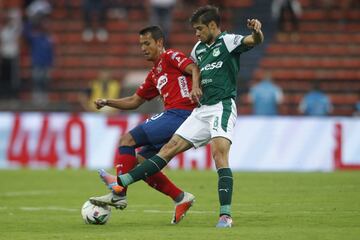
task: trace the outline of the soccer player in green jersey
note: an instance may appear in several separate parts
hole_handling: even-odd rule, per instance
[[[261,23],[256,19],[249,19],[246,26],[253,32],[249,35],[244,36],[222,32],[220,28],[220,17],[218,8],[211,6],[205,6],[196,10],[190,20],[199,40],[194,47],[191,53],[192,58],[200,68],[201,76],[201,82],[194,81],[191,96],[193,101],[197,101],[199,105],[178,129],[168,143],[164,145],[158,154],[147,160],[126,174],[119,175],[117,179],[120,186],[127,186],[132,183],[158,172],[176,155],[193,147],[197,148],[210,142],[212,154],[218,174],[218,191],[220,206],[220,218],[216,226],[220,228],[227,228],[232,226],[231,207],[233,184],[232,172],[229,166],[229,152],[232,140],[232,136],[237,114],[235,102],[236,92],[236,80],[239,69],[239,57],[241,53],[250,49],[263,41],[263,34],[261,30]]]

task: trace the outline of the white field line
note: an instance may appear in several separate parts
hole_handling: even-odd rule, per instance
[[[46,207],[21,207],[17,208],[23,211],[51,211],[70,212],[80,212],[81,210],[80,208],[76,209],[77,208],[70,208],[54,206],[50,206]],[[166,210],[149,209],[141,210],[128,209],[124,211],[133,213],[140,212],[152,214],[172,214],[173,212],[174,211]],[[188,211],[192,213],[190,214],[214,214],[217,212],[213,211],[204,211],[194,210],[190,210]],[[9,209],[8,207],[4,206],[5,207],[0,207],[0,211]]]
[[[57,207],[53,206],[54,207],[21,207],[18,209],[25,211],[64,211],[71,212],[80,211],[80,209],[66,208],[61,207]]]
[[[46,195],[50,195],[56,193],[53,191],[43,191],[39,190],[37,191],[25,191],[7,192],[1,193],[0,196],[12,197],[25,196],[31,196]]]

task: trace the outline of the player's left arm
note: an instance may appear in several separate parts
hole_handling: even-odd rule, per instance
[[[263,42],[264,38],[264,36],[261,30],[261,27],[262,25],[260,21],[256,19],[248,19],[247,22],[247,26],[252,32],[252,34],[250,35],[245,36],[243,40],[243,43],[248,46],[254,46],[259,44]]]

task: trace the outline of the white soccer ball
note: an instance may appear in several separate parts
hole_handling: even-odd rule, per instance
[[[86,201],[83,205],[81,211],[81,213],[82,217],[86,224],[93,224],[100,225],[104,224],[109,220],[111,213],[111,208],[108,206],[97,206],[93,204],[89,201]]]

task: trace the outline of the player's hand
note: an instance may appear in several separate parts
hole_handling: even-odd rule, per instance
[[[262,24],[261,23],[259,20],[255,19],[247,19],[247,27],[252,31],[256,33],[260,33],[259,32],[261,29]]]
[[[190,99],[192,103],[200,103],[200,99],[203,93],[202,92],[201,88],[197,87],[194,88],[193,86],[191,93],[190,91]]]
[[[107,102],[107,100],[105,99],[97,99],[94,101],[94,105],[95,104],[97,109],[101,109],[102,107],[106,106]]]

